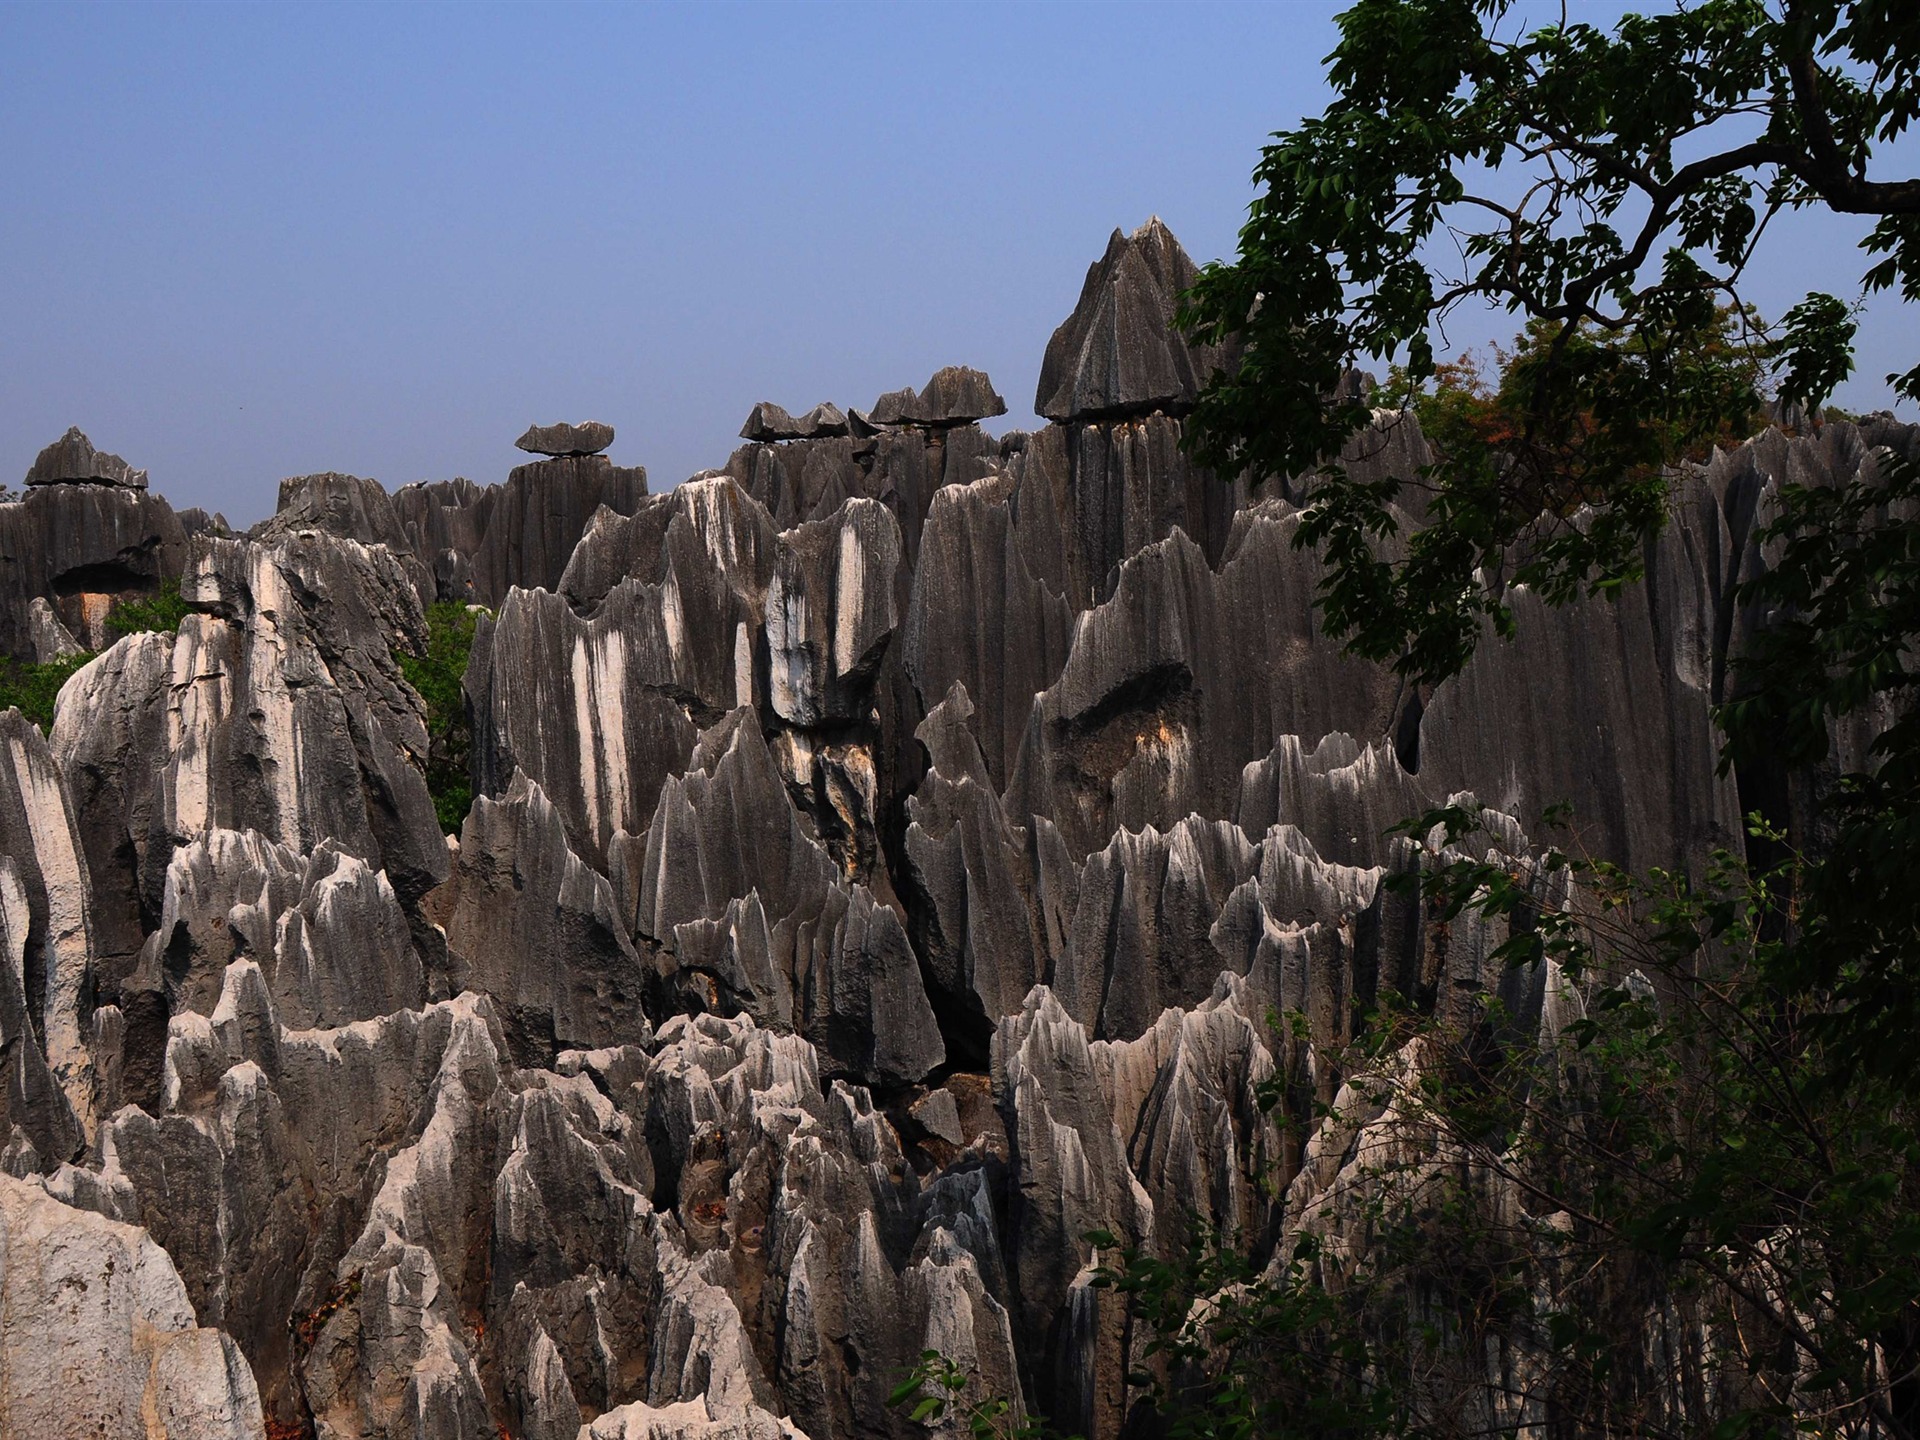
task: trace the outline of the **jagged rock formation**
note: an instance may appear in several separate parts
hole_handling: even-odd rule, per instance
[[[131,469],[120,457],[98,453],[76,428],[41,452],[27,477],[27,492],[20,500],[0,504],[0,655],[39,661],[55,657],[68,645],[97,650],[107,643],[106,619],[115,600],[145,597],[181,574],[186,556],[186,531],[166,500],[147,491],[146,472]]]
[[[1198,271],[1166,226],[1156,216],[1129,237],[1116,229],[1102,258],[1090,267],[1075,311],[1054,333],[1045,351],[1035,404],[1036,412],[1057,423],[1152,412],[1182,413],[1192,405],[1211,376],[1230,358],[1219,349],[1189,344],[1174,325],[1179,296],[1197,280]]]
[[[757,443],[838,437],[849,433],[847,415],[831,402],[823,402],[797,419],[782,407],[771,402],[759,402],[740,431],[740,437]]]
[[[1392,878],[1432,859],[1394,825],[1446,802],[1476,808],[1518,866],[1548,804],[1571,799],[1585,843],[1622,864],[1695,867],[1767,785],[1811,813],[1798,779],[1714,773],[1708,713],[1738,685],[1727,658],[1755,623],[1730,597],[1768,558],[1753,538],[1778,483],[1843,479],[1916,434],[1886,423],[1760,438],[1684,477],[1643,592],[1556,611],[1516,594],[1519,636],[1430,693],[1340,653],[1313,624],[1319,561],[1293,546],[1298,492],[1205,475],[1180,449],[1185,412],[1225,354],[1188,347],[1169,319],[1193,266],[1159,223],[1114,239],[1046,353],[1037,434],[981,430],[1005,406],[984,374],[955,367],[862,410],[755,408],[728,463],[659,495],[603,455],[610,426],[536,427],[507,482],[383,486],[330,472],[285,481],[278,514],[245,537],[58,456],[24,500],[0,506],[0,648],[24,657],[105,648],[66,684],[50,735],[0,715],[0,1160],[0,1380],[0,1429],[64,1437],[99,1421],[132,1433],[496,1439],[914,1436],[923,1430],[883,1404],[900,1371],[931,1347],[976,1370],[984,1387],[1101,1439],[1120,1435],[1144,1337],[1094,1274],[1090,1230],[1171,1253],[1205,1224],[1266,1255],[1292,1235],[1363,1244],[1364,1224],[1342,1206],[1398,1132],[1330,1059],[1383,988],[1450,1015],[1497,994],[1517,1033],[1552,1037],[1579,1004],[1553,967],[1494,967],[1500,935],[1464,922],[1441,942]],[[400,669],[437,598],[483,604],[466,676],[475,799],[457,838],[442,835],[423,775],[427,713]],[[1412,417],[1382,413],[1345,458],[1367,474],[1412,479],[1428,455]],[[191,612],[175,634],[105,635],[105,605],[174,579]],[[98,1415],[44,1409],[63,1351],[41,1332],[70,1334],[98,1379]],[[106,1287],[74,1265],[117,1256]]]
[[[97,451],[86,435],[76,427],[70,427],[63,437],[40,451],[24,479],[28,487],[65,483],[94,484],[141,490],[148,488],[147,471],[135,469],[119,456]]]

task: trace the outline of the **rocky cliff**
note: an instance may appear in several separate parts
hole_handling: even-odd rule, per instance
[[[1341,653],[1315,630],[1316,558],[1296,548],[1290,495],[1197,471],[1180,449],[1183,415],[1223,355],[1189,349],[1169,321],[1192,264],[1159,222],[1113,240],[1045,354],[1035,434],[982,430],[1006,406],[984,374],[956,367],[864,407],[756,405],[726,465],[661,493],[605,457],[607,425],[533,427],[506,483],[383,487],[332,473],[285,482],[277,515],[245,537],[169,508],[131,467],[71,434],[41,457],[24,500],[0,505],[0,649],[24,658],[100,649],[63,689],[50,734],[0,713],[0,1429],[10,1433],[592,1440],[918,1434],[884,1398],[922,1349],[938,1348],[1020,1403],[1098,1438],[1119,1434],[1141,1336],[1093,1275],[1089,1231],[1164,1250],[1213,1225],[1255,1250],[1329,1216],[1348,1138],[1369,1123],[1319,1053],[1349,1038],[1355,1010],[1386,987],[1435,1007],[1497,991],[1523,1026],[1557,1027],[1567,1002],[1552,975],[1485,971],[1493,941],[1434,946],[1415,905],[1382,882],[1423,859],[1390,825],[1469,794],[1514,855],[1559,800],[1595,855],[1685,868],[1739,837],[1739,779],[1716,776],[1708,719],[1741,627],[1732,587],[1767,559],[1751,538],[1777,484],[1846,476],[1913,435],[1882,423],[1762,437],[1685,477],[1640,591],[1559,611],[1516,597],[1517,635],[1431,694]],[[428,714],[402,673],[437,599],[485,605],[465,679],[476,799],[457,836],[442,836],[424,777]],[[176,630],[107,641],[107,606],[174,580],[190,613]],[[1427,454],[1411,416],[1382,413],[1348,460],[1409,479]],[[1310,1137],[1304,1145],[1259,1103],[1276,1079]]]

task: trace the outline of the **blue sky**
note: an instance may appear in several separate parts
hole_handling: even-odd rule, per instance
[[[281,476],[337,468],[398,484],[455,475],[498,481],[520,457],[510,443],[528,422],[598,417],[616,425],[615,459],[647,466],[656,490],[725,459],[753,402],[862,404],[953,362],[985,368],[1027,424],[1042,350],[1112,230],[1161,214],[1199,260],[1230,254],[1261,140],[1325,103],[1319,62],[1332,46],[1334,4],[1052,4],[1018,5],[290,6],[0,6],[0,371],[0,477],[17,483],[37,449],[72,424],[150,472],[175,504],[203,504],[245,524],[269,512]],[[1784,238],[1756,297],[1775,315],[1839,258],[1854,275],[1847,222],[1807,223]],[[1854,404],[1878,404],[1911,318],[1885,306],[1869,316]],[[1514,328],[1502,321],[1458,330],[1469,343]]]

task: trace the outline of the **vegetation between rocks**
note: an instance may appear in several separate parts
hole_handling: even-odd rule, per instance
[[[59,692],[69,678],[93,658],[96,652],[84,650],[46,662],[31,662],[0,656],[0,711],[13,706],[44,732],[50,730]],[[190,610],[181,597],[178,581],[166,581],[151,598],[117,601],[108,614],[105,628],[117,637],[144,632],[174,633]]]
[[[429,741],[426,778],[443,833],[457,834],[473,801],[469,764],[471,726],[462,685],[474,637],[477,611],[462,602],[442,601],[427,607],[428,643],[422,655],[400,654],[399,661],[406,679],[426,704]]]

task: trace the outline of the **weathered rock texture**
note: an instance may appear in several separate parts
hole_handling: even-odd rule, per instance
[[[1763,792],[1809,818],[1821,778],[1715,773],[1709,710],[1738,684],[1728,657],[1761,618],[1734,608],[1734,587],[1769,562],[1754,537],[1781,482],[1836,483],[1916,434],[1883,422],[1760,438],[1684,477],[1643,591],[1556,611],[1516,594],[1518,635],[1430,694],[1342,653],[1315,630],[1319,560],[1293,546],[1298,492],[1208,476],[1181,451],[1183,416],[1225,354],[1188,346],[1169,321],[1193,266],[1159,223],[1114,239],[1045,356],[1038,433],[989,437],[976,422],[1005,410],[986,375],[955,367],[860,410],[755,408],[727,465],[660,494],[601,455],[610,427],[549,427],[503,486],[447,480],[398,490],[330,472],[285,481],[278,514],[245,538],[111,478],[64,440],[25,500],[0,506],[0,647],[36,657],[106,646],[106,606],[176,579],[191,612],[177,632],[121,638],[67,682],[50,735],[0,715],[0,1170],[0,1377],[5,1433],[305,1434],[336,1440],[719,1440],[921,1435],[884,1398],[923,1349],[938,1348],[1015,1402],[1101,1440],[1120,1435],[1145,1338],[1093,1275],[1090,1230],[1171,1254],[1204,1225],[1237,1234],[1260,1257],[1301,1233],[1364,1244],[1364,1146],[1385,1122],[1331,1058],[1383,988],[1454,1016],[1496,994],[1520,1034],[1557,1035],[1580,999],[1553,967],[1494,967],[1500,933],[1462,920],[1441,944],[1391,878],[1431,858],[1395,825],[1444,802],[1474,806],[1517,866],[1550,804],[1572,800],[1580,838],[1605,859],[1693,870]],[[425,784],[426,711],[400,669],[437,598],[485,605],[466,673],[475,799],[457,838],[443,837]],[[1412,417],[1383,413],[1344,458],[1366,475],[1412,478],[1428,454]]]
[[[578,423],[558,423],[544,426],[532,425],[515,443],[517,448],[530,453],[553,457],[577,457],[597,454],[607,449],[614,439],[614,427],[600,422],[589,421]]]
[[[29,487],[57,484],[96,484],[144,490],[148,483],[147,472],[135,469],[119,456],[97,451],[86,435],[72,426],[62,438],[40,451],[24,480]]]
[[[21,500],[0,504],[0,653],[23,659],[51,658],[44,652],[59,649],[59,633],[91,650],[103,647],[109,638],[105,623],[114,601],[147,597],[166,582],[179,579],[187,556],[186,533],[166,500],[143,489],[99,483],[49,482],[31,487]]]
[[[0,1433],[57,1440],[79,1440],[106,1435],[162,1440],[263,1440],[261,1402],[248,1364],[229,1335],[196,1325],[194,1308],[167,1252],[146,1232],[61,1203],[34,1186],[0,1175]]]

